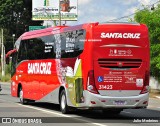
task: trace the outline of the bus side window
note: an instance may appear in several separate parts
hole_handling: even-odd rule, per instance
[[[21,43],[21,39],[18,39],[15,44],[15,49],[17,50],[15,53],[11,54],[12,59],[11,62],[11,77],[15,74],[17,65],[18,63],[17,64],[18,56],[18,52],[17,51],[19,51],[20,43]]]
[[[77,30],[76,32],[75,43],[75,47],[74,45],[75,49],[74,47],[75,56],[79,56],[83,51],[84,49],[84,45],[86,34],[85,30],[81,29],[82,30]]]
[[[63,32],[61,35],[61,58],[67,58],[66,51],[66,36]]]
[[[16,52],[11,55],[12,59],[11,66],[11,77],[15,74],[17,65],[17,57],[18,53]]]
[[[33,40],[28,40],[27,45],[27,50],[28,54],[27,52],[27,58],[30,60],[34,60],[35,56],[35,52],[33,46],[34,48],[34,44]]]
[[[44,46],[45,46],[43,51],[44,53],[44,59],[48,59],[55,58],[56,57],[55,48],[55,39],[54,35],[51,35],[47,36],[41,37],[42,42],[43,40]]]
[[[26,51],[22,53],[24,55],[26,55],[22,58],[21,57],[21,52],[19,56],[20,57],[19,59],[24,59],[33,60],[44,59],[55,58],[56,55],[54,51],[54,43],[55,39],[53,35],[49,35],[51,36],[46,36],[35,38],[29,39],[27,40],[23,40],[25,41],[21,42],[25,44],[24,47],[20,47],[22,48],[24,48],[22,49]]]
[[[75,47],[74,45],[75,49],[74,47],[75,56],[79,56],[83,51],[84,47],[84,36],[82,35],[78,35],[78,36],[75,41]]]
[[[44,44],[40,38],[36,38],[28,40],[27,49],[28,54],[27,55],[29,60],[43,59],[44,58],[44,54],[43,51],[44,53],[44,48],[45,48]]]
[[[21,41],[18,53],[18,63],[24,60],[26,60],[27,56],[26,43],[25,41]]]
[[[37,39],[34,39],[34,49],[35,55],[35,59],[44,59],[44,53],[45,45],[43,41],[39,38],[35,38]]]
[[[65,58],[71,58],[79,56],[83,51],[84,48],[85,30],[81,29],[83,30],[78,30],[70,32],[66,32],[64,38],[65,36],[65,39],[61,39],[62,41],[61,46],[62,48],[61,47],[62,56],[60,57]],[[65,52],[64,49],[64,45],[66,45]]]

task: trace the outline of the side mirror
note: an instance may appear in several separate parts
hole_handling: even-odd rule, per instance
[[[6,58],[6,64],[10,64],[9,63],[11,60],[10,54],[11,55],[16,52],[18,51],[15,49],[12,50],[8,51],[5,58]]]

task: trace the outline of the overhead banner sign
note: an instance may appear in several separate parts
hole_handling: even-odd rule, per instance
[[[78,16],[78,12],[77,9],[78,5],[78,1],[76,0],[32,0],[32,20],[59,20],[59,10],[60,8],[61,16],[61,20],[76,21]]]

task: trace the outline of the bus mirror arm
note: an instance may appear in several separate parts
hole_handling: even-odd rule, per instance
[[[8,51],[6,55],[4,56],[7,58],[14,53],[18,51],[15,49],[12,50]]]
[[[10,59],[10,55],[11,55],[17,52],[17,50],[15,49],[8,51],[6,55],[5,56],[6,60],[6,64],[9,64]]]

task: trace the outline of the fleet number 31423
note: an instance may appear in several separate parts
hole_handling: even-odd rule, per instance
[[[110,89],[108,90],[113,89],[113,86],[111,85],[99,85],[99,90]]]

